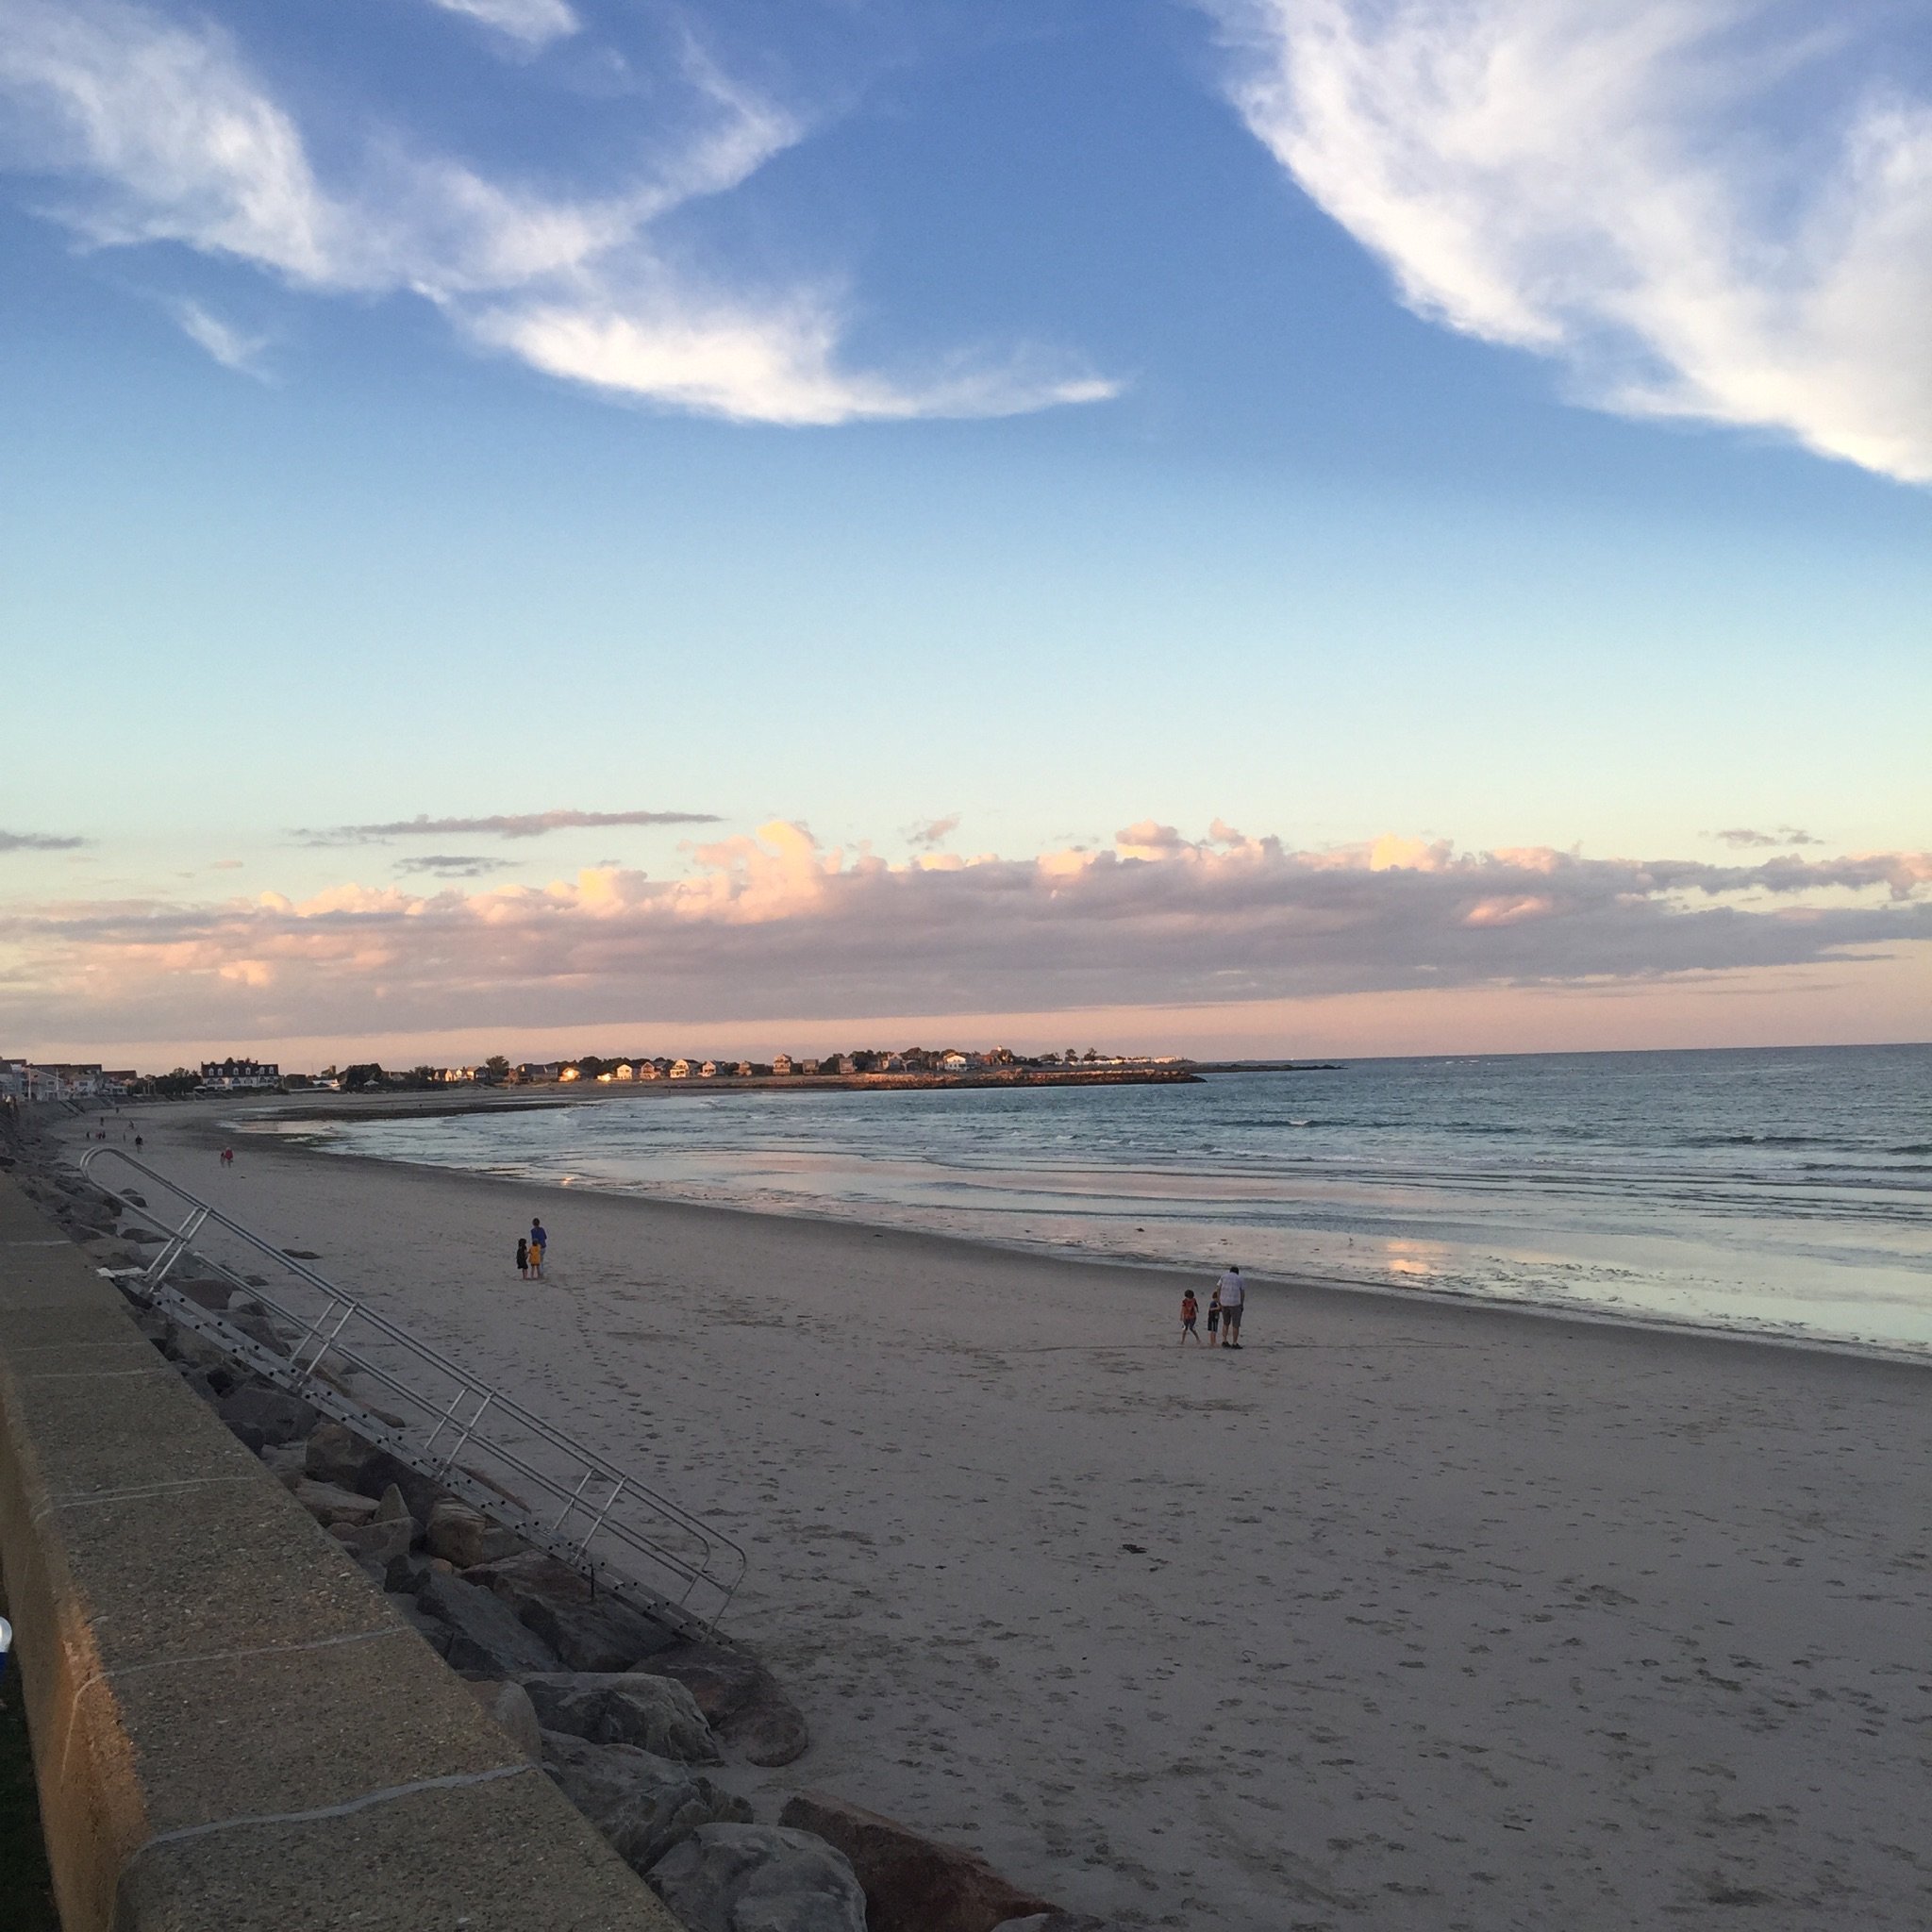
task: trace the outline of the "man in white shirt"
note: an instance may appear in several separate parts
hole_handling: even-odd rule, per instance
[[[1244,1284],[1238,1265],[1232,1265],[1218,1280],[1221,1313],[1221,1345],[1235,1348],[1241,1347],[1239,1338],[1244,1303]]]

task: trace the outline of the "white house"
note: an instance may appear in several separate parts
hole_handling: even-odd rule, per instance
[[[200,1070],[200,1083],[203,1089],[217,1091],[272,1091],[279,1089],[281,1077],[279,1064],[230,1058],[219,1062],[202,1062]]]
[[[775,1057],[772,1066],[774,1075],[791,1075],[794,1070],[794,1064],[791,1058],[788,1054],[780,1053]]]
[[[945,1053],[940,1058],[939,1063],[941,1070],[949,1073],[961,1073],[969,1070],[973,1063],[971,1058],[966,1054],[958,1050],[952,1050]]]
[[[690,1061],[685,1058],[678,1058],[672,1063],[669,1072],[669,1077],[675,1080],[685,1079],[691,1077],[691,1070]]]
[[[719,1071],[716,1061],[707,1059],[698,1069],[699,1078],[715,1078]]]

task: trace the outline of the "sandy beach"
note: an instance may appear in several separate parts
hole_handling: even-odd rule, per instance
[[[730,1624],[778,1666],[813,1725],[815,1748],[789,1770],[725,1774],[770,1819],[790,1790],[818,1786],[978,1849],[1008,1874],[1077,1908],[1134,1924],[1265,1932],[1360,1925],[1403,1932],[1651,1925],[1919,1928],[1932,1922],[1927,1756],[1932,1740],[1932,1374],[1901,1362],[1276,1283],[1255,1287],[1241,1353],[1175,1347],[1180,1277],[906,1234],[548,1189],[325,1155],[239,1135],[234,1168],[218,1168],[207,1108],[138,1109],[149,1158],[379,1307],[733,1530],[754,1560]],[[535,1210],[553,1236],[548,1281],[521,1282],[510,1251]]]

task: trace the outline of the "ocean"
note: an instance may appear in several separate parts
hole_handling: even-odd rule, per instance
[[[699,1203],[879,1224],[1209,1272],[1235,1261],[1258,1277],[1309,1276],[1396,1292],[1534,1303],[1617,1317],[1735,1328],[1932,1355],[1932,1046],[1408,1058],[1353,1062],[1332,1071],[1219,1074],[1191,1086],[888,1091],[656,1091],[553,1108],[301,1125],[293,1130],[339,1152]],[[562,1256],[569,1249],[565,1216],[546,1208]]]

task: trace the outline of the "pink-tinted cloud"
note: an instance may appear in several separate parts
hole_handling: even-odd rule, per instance
[[[1200,842],[1150,822],[1125,828],[1113,850],[901,865],[820,847],[800,825],[780,823],[697,848],[690,874],[661,880],[626,868],[594,868],[540,889],[522,885],[434,891],[347,884],[299,903],[278,894],[208,905],[99,901],[18,906],[0,916],[0,1034],[168,1040],[212,1032],[242,1039],[492,1025],[864,1017],[883,1013],[1192,1006],[1451,988],[1652,984],[1677,975],[1852,961],[1876,948],[1932,938],[1932,855],[1898,852],[1717,865],[1692,860],[1593,859],[1543,848],[1457,855],[1445,841],[1384,841],[1310,853],[1219,826]]]

